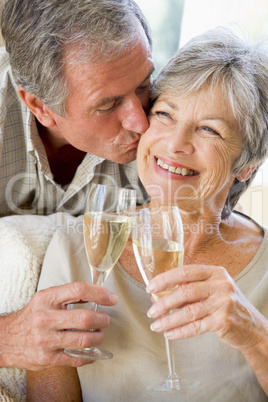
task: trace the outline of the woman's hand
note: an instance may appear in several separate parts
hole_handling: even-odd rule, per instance
[[[264,336],[267,336],[267,321],[249,301],[244,296],[228,273],[224,268],[217,266],[188,265],[171,270],[154,278],[147,287],[148,293],[157,293],[166,289],[177,287],[171,292],[157,301],[148,312],[148,316],[157,320],[151,325],[151,329],[157,332],[165,332],[168,339],[178,339],[187,338],[210,331],[214,333],[225,343],[244,352],[249,351],[263,341]],[[170,314],[164,315],[171,310],[175,310]]]
[[[181,339],[191,337],[208,332],[213,332],[226,344],[241,351],[254,371],[258,380],[264,391],[268,394],[268,321],[244,296],[228,273],[224,268],[217,266],[188,265],[171,270],[154,278],[147,287],[147,291],[153,294],[176,287],[171,292],[154,303],[148,312],[149,317],[157,319],[150,327],[154,332],[165,332],[165,336],[169,339]]]

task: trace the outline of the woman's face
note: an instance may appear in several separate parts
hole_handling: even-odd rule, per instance
[[[188,211],[199,206],[211,204],[213,209],[217,208],[222,209],[231,186],[234,179],[233,170],[234,163],[241,152],[243,143],[242,134],[230,108],[222,93],[220,85],[215,90],[207,89],[186,97],[182,97],[172,93],[167,92],[159,96],[152,109],[149,118],[150,127],[141,138],[138,153],[138,170],[140,177],[148,192],[152,197],[164,202],[168,199],[173,203],[178,203]]]

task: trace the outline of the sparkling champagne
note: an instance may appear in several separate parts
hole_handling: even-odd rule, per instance
[[[184,249],[182,245],[174,241],[167,240],[163,239],[153,239],[150,246],[143,244],[139,241],[136,238],[133,242],[133,247],[136,260],[143,278],[146,285],[156,276],[172,269],[183,265]],[[169,289],[159,293],[156,296],[161,297],[168,293],[174,289]]]
[[[99,276],[100,273],[105,274],[106,278],[113,267],[118,260],[127,242],[131,229],[131,218],[128,216],[117,215],[110,213],[105,213],[93,212],[84,214],[84,238],[86,251],[89,264],[93,274]]]

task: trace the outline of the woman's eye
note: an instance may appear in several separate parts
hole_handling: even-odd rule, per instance
[[[207,131],[218,136],[221,136],[218,132],[211,128],[207,126],[203,126],[202,129],[205,131]]]
[[[166,112],[161,111],[157,111],[154,113],[158,116],[162,116],[169,117],[171,116]]]
[[[173,119],[172,118],[170,114],[166,112],[161,111],[157,111],[154,113],[158,120],[162,123],[167,124],[171,122],[172,122]]]

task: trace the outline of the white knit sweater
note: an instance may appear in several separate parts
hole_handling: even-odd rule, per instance
[[[45,252],[49,242],[55,230],[60,227],[69,220],[74,219],[68,213],[57,213],[49,216],[38,216],[28,215],[20,216],[16,215],[5,217],[0,219],[0,315],[8,314],[16,311],[23,307],[28,303],[35,293],[42,263]],[[0,368],[0,401],[7,401],[22,402],[26,400],[26,371],[20,369]]]

